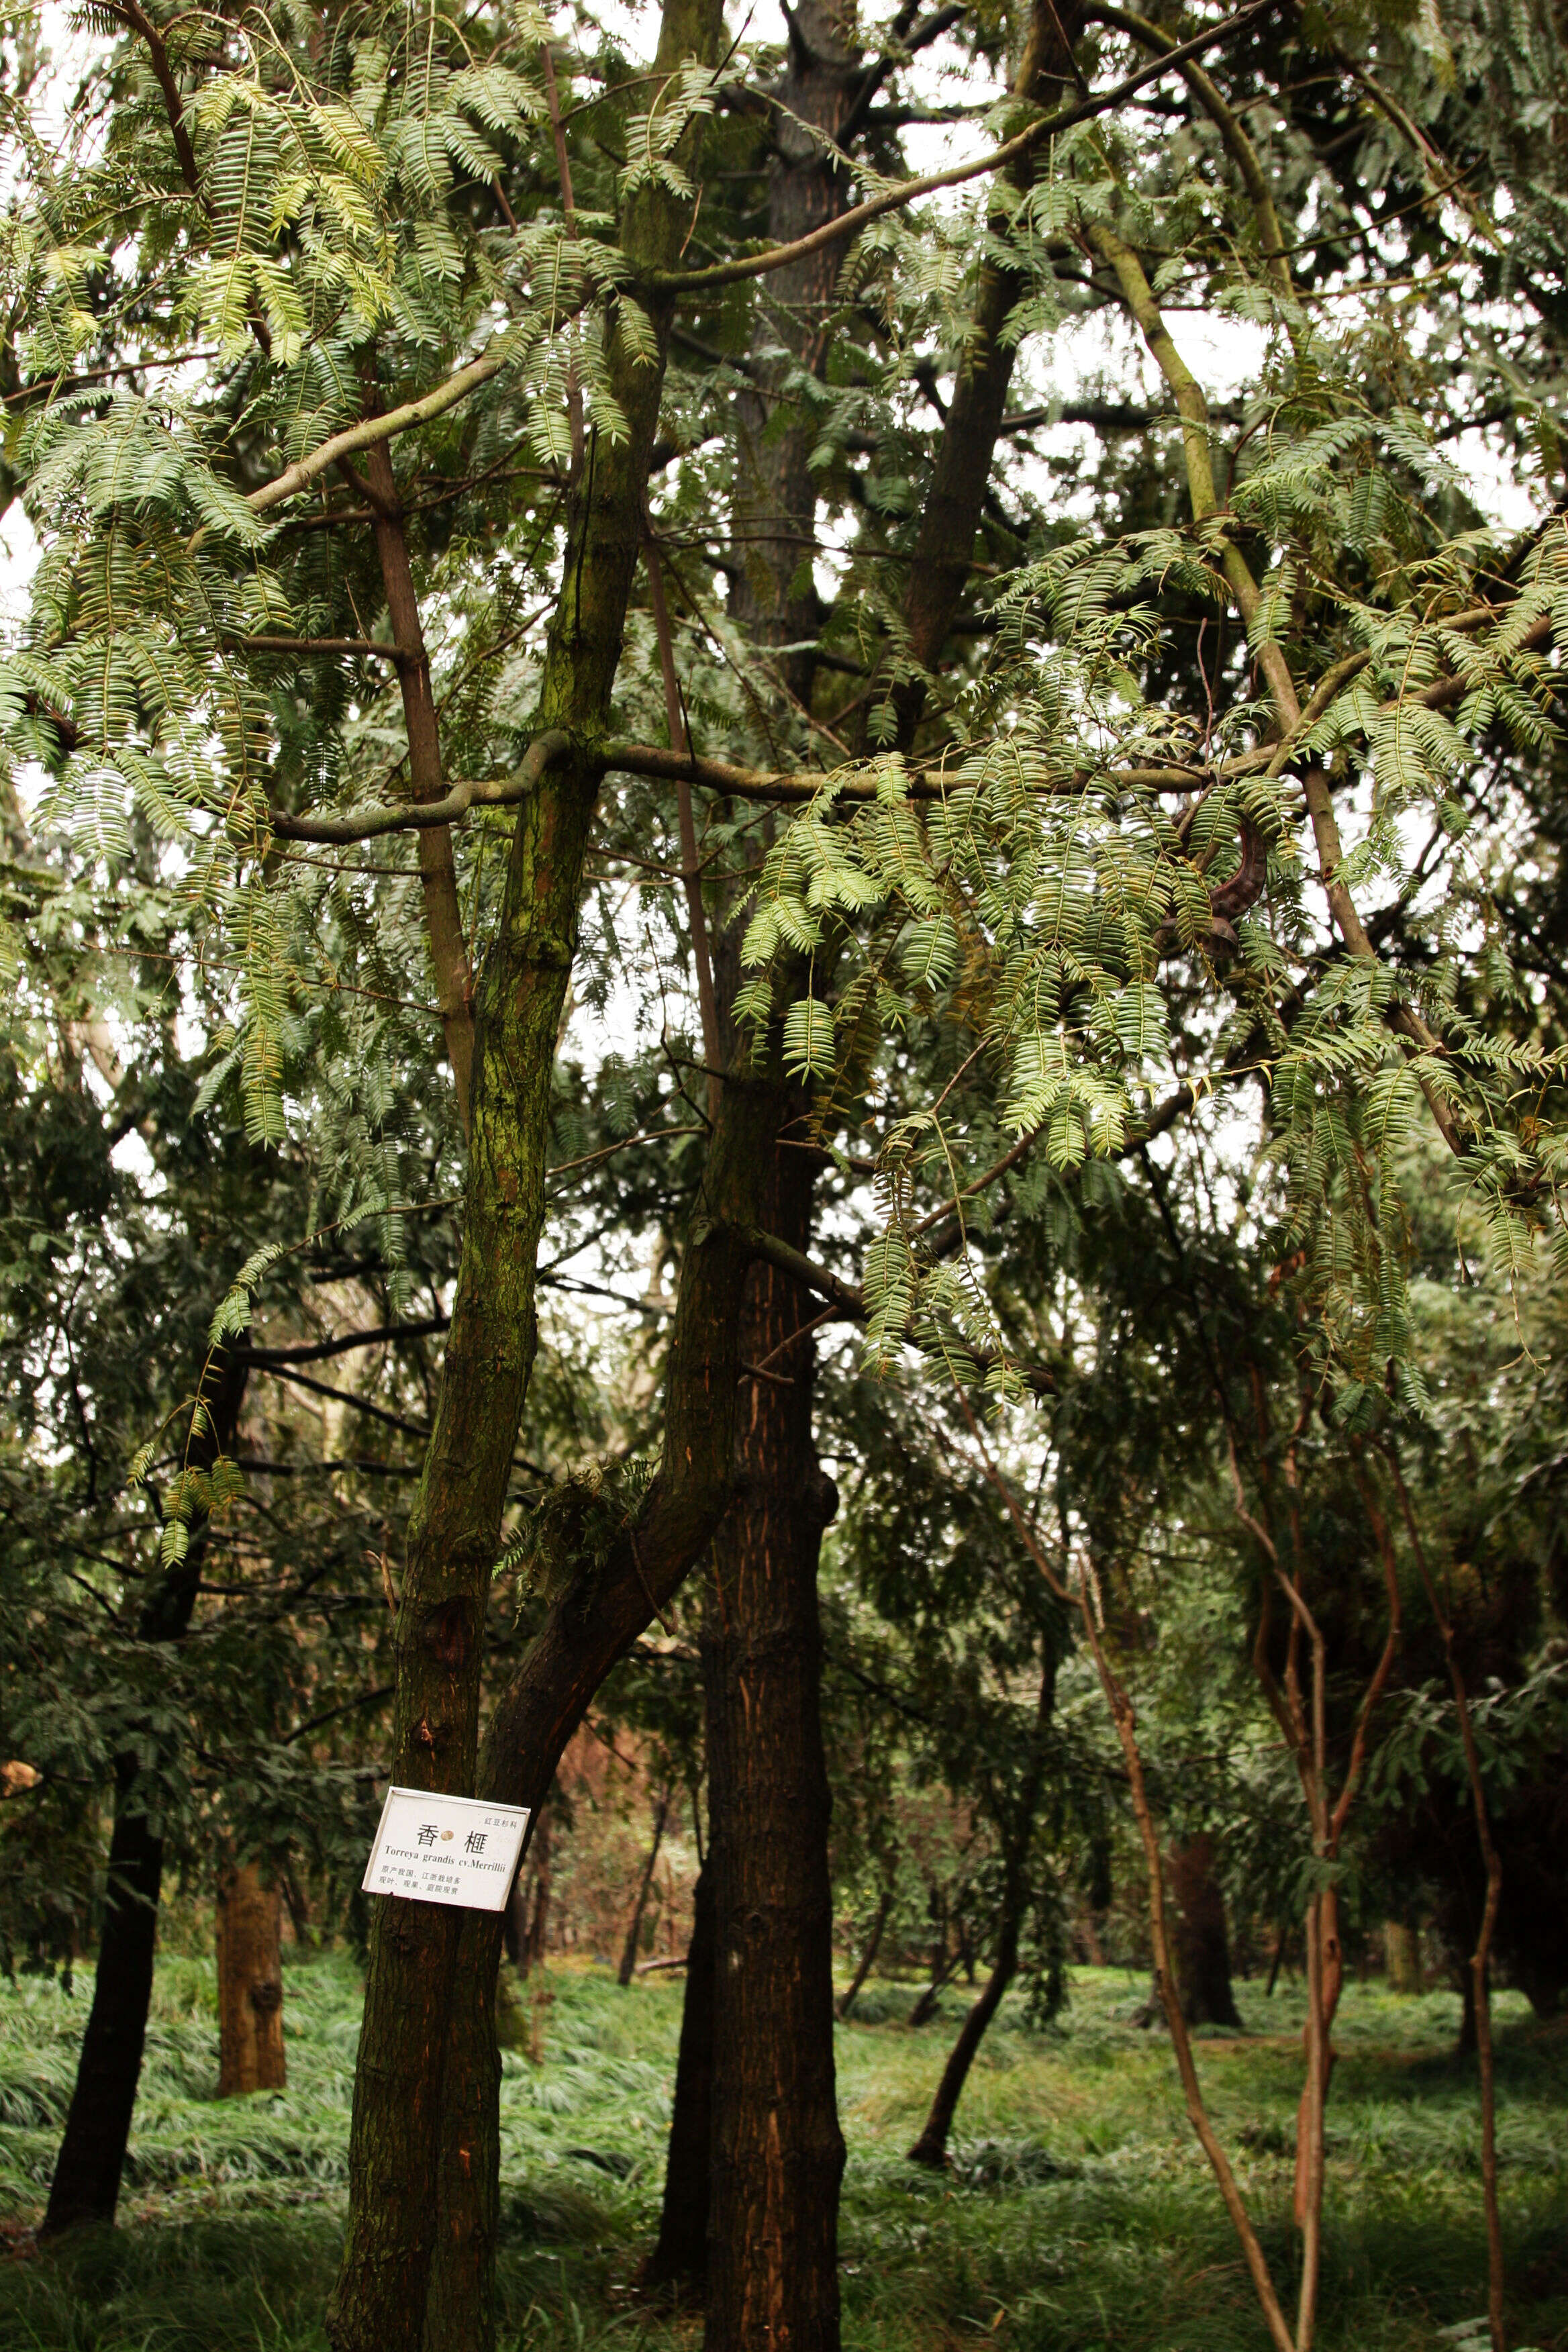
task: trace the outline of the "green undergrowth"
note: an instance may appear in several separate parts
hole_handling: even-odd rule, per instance
[[[1080,1971],[1059,2028],[1039,2034],[1009,2007],[984,2044],[963,2102],[952,2170],[931,2176],[904,2161],[963,2002],[952,1995],[931,2027],[907,2029],[908,1988],[873,1984],[838,2041],[841,2107],[849,2150],[841,2244],[847,2352],[926,2352],[985,2339],[1017,2352],[1260,2352],[1267,2341],[1235,2243],[1183,2112],[1165,2036],[1133,2023],[1144,1988],[1120,1972]],[[346,1957],[327,1954],[287,1970],[288,2091],[218,2102],[213,1969],[199,1959],[161,1965],[119,2227],[37,2252],[31,2243],[69,2092],[90,1977],[70,1996],[36,1978],[0,1989],[0,2200],[11,2251],[0,2263],[0,2352],[325,2352],[321,2316],[341,2230],[360,1980]],[[604,1969],[559,1969],[522,1991],[521,2048],[504,2054],[502,2345],[552,2352],[671,2351],[701,2340],[697,2317],[639,2305],[630,2284],[656,2215],[681,2001],[679,1981],[647,1981],[623,1992]],[[1401,2000],[1371,1985],[1346,1992],[1331,2106],[1322,2352],[1451,2352],[1485,2303],[1474,2068],[1453,2056],[1458,2002],[1447,1993]],[[1514,1996],[1500,1997],[1500,2146],[1516,2346],[1568,2352],[1568,2032],[1537,2025]],[[1300,1990],[1240,1989],[1247,2035],[1199,2039],[1205,2088],[1281,2284],[1292,2283],[1291,2126],[1300,2084]]]

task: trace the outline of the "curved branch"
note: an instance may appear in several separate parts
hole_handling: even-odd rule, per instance
[[[545,771],[563,762],[573,751],[572,738],[563,730],[551,730],[535,740],[512,776],[490,782],[459,782],[439,801],[367,811],[340,818],[294,815],[274,808],[269,813],[270,830],[277,839],[348,845],[400,831],[418,831],[456,822],[476,806],[514,806],[530,796]]]

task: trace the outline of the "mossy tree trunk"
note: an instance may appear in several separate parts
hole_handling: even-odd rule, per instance
[[[217,1896],[216,1947],[220,2045],[219,2098],[284,2088],[287,2082],[280,1940],[282,1891],[277,1881],[265,1885],[259,1866],[253,1863],[224,1871]]]
[[[84,2223],[113,2221],[139,2079],[152,1992],[163,1851],[158,1800],[137,1752],[128,1748],[116,1761],[114,1816],[92,2000],[42,2231],[47,2237]],[[178,1641],[189,1631],[210,1538],[206,1520],[194,1519],[184,1559],[153,1574],[138,1622],[138,1639],[149,1644]],[[232,1450],[247,1378],[242,1360],[218,1350],[205,1364],[197,1389],[204,1411],[196,1417],[185,1457],[189,1467],[205,1472]]]
[[[391,1778],[404,1785],[456,1792],[474,1789],[484,1614],[516,1438],[535,1348],[535,1261],[544,1207],[545,1150],[553,1056],[570,969],[598,777],[594,744],[607,720],[637,554],[671,310],[668,299],[626,291],[645,307],[658,360],[637,360],[617,336],[608,363],[626,437],[596,434],[569,497],[563,583],[549,631],[539,706],[540,730],[565,730],[572,748],[519,808],[499,926],[479,991],[462,1252],[434,1426],[410,1520],[397,1637]],[[351,2134],[349,2228],[326,2326],[334,2352],[418,2352],[436,2231],[442,2081],[462,1912],[383,1896],[373,1900],[366,1992]],[[634,268],[666,268],[677,258],[689,212],[665,186],[648,184],[628,197],[620,242]],[[718,0],[665,0],[656,69],[672,75],[688,57],[715,62],[723,22]],[[485,2030],[493,2045],[493,1957],[484,1983]],[[680,151],[687,169],[695,162],[693,131]]]

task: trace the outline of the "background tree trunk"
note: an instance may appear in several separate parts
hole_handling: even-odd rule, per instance
[[[1390,1919],[1385,1923],[1384,1935],[1386,1981],[1390,1991],[1405,1995],[1419,1995],[1424,1988],[1419,1928],[1408,1921]]]
[[[41,2234],[47,2237],[83,2223],[113,2221],[142,2063],[152,1990],[163,1849],[161,1821],[149,1812],[147,1785],[135,1753],[128,1752],[116,1760],[114,1816],[92,2003],[79,2060],[77,2077]],[[197,1387],[205,1410],[185,1450],[189,1465],[206,1470],[233,1446],[247,1377],[243,1360],[220,1350],[207,1358]],[[185,1556],[174,1569],[156,1572],[137,1624],[140,1639],[149,1643],[176,1641],[189,1630],[210,1535],[205,1518],[193,1523]]]
[[[712,2107],[715,1916],[713,1873],[705,1862],[695,1885],[692,1937],[689,1949],[682,2021],[658,2237],[639,2275],[644,2289],[682,2284],[700,2293],[706,2288]]]
[[[548,1810],[541,1808],[531,1843],[531,1855],[533,1864],[531,1907],[526,1907],[521,1937],[519,1969],[524,1977],[543,1964],[546,1953],[552,1886],[552,1830]]]
[[[219,2098],[286,2086],[280,1943],[281,1891],[278,1882],[264,1886],[258,1866],[249,1863],[225,1873],[218,1891],[216,1946],[220,2039]]]
[[[840,2021],[847,2021],[874,1964],[893,1904],[893,1893],[890,1888],[883,1892],[873,1924],[850,1983],[837,2001],[837,2014]]]
[[[994,1966],[984,1990],[970,2010],[942,2073],[925,2126],[908,2155],[910,2161],[934,2168],[945,2167],[949,2137],[964,2084],[985,2032],[1017,1970],[1026,1889],[1022,1871],[1010,1870]]]
[[[1170,1885],[1173,1901],[1173,1953],[1184,2018],[1188,2024],[1214,2024],[1240,2029],[1242,2022],[1234,2000],[1223,1894],[1216,1874],[1214,1840],[1206,1831],[1172,1852],[1169,1858]]]
[[[637,1950],[643,1917],[670,1806],[670,1791],[668,1787],[660,1794],[656,1809],[653,1835],[628,1927],[617,1979],[623,1989],[630,1986],[636,1969]]]

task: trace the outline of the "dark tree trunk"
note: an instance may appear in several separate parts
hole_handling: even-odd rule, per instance
[[[670,1805],[670,1792],[668,1788],[660,1795],[656,1811],[653,1836],[629,1924],[617,1979],[623,1989],[630,1986],[633,1979],[643,1918]]]
[[[816,1581],[821,1537],[837,1496],[817,1465],[812,1441],[812,1349],[808,1338],[790,1342],[816,1304],[772,1265],[758,1265],[750,1278],[742,1330],[742,1360],[768,1364],[788,1381],[751,1380],[742,1394],[736,1501],[713,1540],[714,1603],[702,1643],[709,1739],[710,1848],[718,1923],[714,1987],[713,2124],[706,2352],[838,2352],[837,2218],[844,2151],[835,2103],[830,1887],[827,1863],[829,1798],[820,1719],[820,1644]],[[809,1239],[814,1155],[780,1145],[772,1155],[767,1227],[799,1249]]]
[[[882,1895],[873,1925],[850,1983],[839,1999],[837,2007],[837,2017],[842,2021],[847,2019],[875,1962],[894,1900],[893,1891],[889,1888]]]
[[[715,1916],[712,1869],[705,1863],[697,1879],[662,2210],[658,2238],[639,2276],[644,2289],[685,2284],[700,2294],[706,2288],[712,2107]]]
[[[277,1881],[266,1886],[258,1865],[249,1864],[224,1873],[218,1894],[216,1946],[220,2043],[219,2098],[286,2087],[280,1937],[282,1892]]]
[[[1240,2029],[1242,2022],[1234,2000],[1223,1894],[1216,1874],[1214,1840],[1206,1832],[1173,1851],[1169,1858],[1170,1884],[1173,1900],[1173,1956],[1184,2017],[1188,2024],[1213,2024]]]
[[[909,2153],[910,2160],[936,2168],[945,2165],[950,2130],[973,2062],[1018,1967],[1020,1938],[1029,1903],[1029,1864],[1045,1769],[1046,1739],[1052,1717],[1061,1633],[1048,1625],[1043,1629],[1044,1654],[1038,1698],[1027,1760],[1013,1799],[998,1811],[997,1824],[1004,1853],[1004,1880],[994,1963],[986,1985],[966,2018],[940,2081],[925,2126]]]
[[[148,1789],[134,1752],[116,1760],[114,1817],[92,2001],[79,2056],[77,2077],[41,2234],[48,2237],[80,2224],[113,2221],[121,2185],[143,2049],[152,1991],[163,1860],[162,1829],[148,1811]],[[223,1351],[208,1357],[198,1389],[205,1410],[193,1431],[186,1454],[191,1466],[205,1471],[232,1449],[247,1377],[243,1362]],[[177,1641],[187,1632],[195,1608],[209,1538],[206,1521],[193,1521],[185,1557],[173,1569],[156,1574],[138,1622],[139,1637],[147,1643]]]
[[[947,2161],[947,2145],[956,2110],[973,2060],[1017,1969],[1019,1940],[1025,1906],[1025,1886],[1021,1872],[1012,1874],[1005,1897],[995,1960],[987,1982],[967,2015],[944,2069],[924,2127],[909,2152],[910,2161],[941,2169]]]
[[[140,2073],[152,1990],[163,1846],[138,1801],[136,1764],[122,1759],[116,1775],[116,1802],[92,2005],[83,2040],[73,2095],[41,2235],[50,2236],[82,2223],[111,2221],[114,2218]]]

